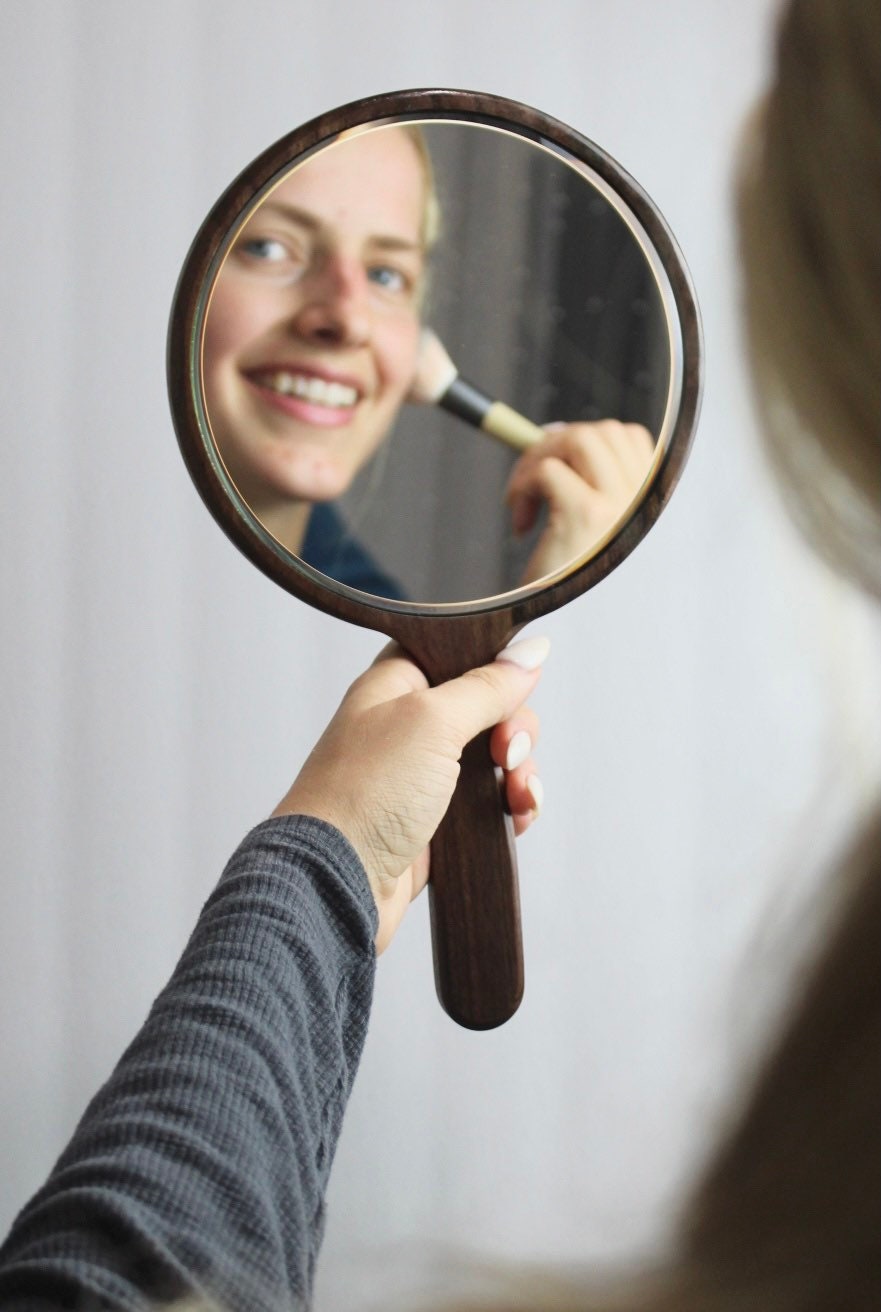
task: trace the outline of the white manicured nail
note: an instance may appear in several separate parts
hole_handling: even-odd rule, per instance
[[[531,637],[513,642],[499,653],[496,659],[500,661],[514,664],[523,669],[529,671],[536,669],[543,664],[550,650],[550,640],[545,637]]]
[[[510,742],[506,757],[506,768],[509,772],[523,763],[528,757],[532,748],[531,736],[524,730],[516,732]]]
[[[541,781],[537,775],[531,775],[528,779],[526,785],[528,791],[533,802],[533,810],[536,816],[540,815],[544,802],[544,790]]]

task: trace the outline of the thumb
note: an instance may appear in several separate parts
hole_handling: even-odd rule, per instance
[[[396,643],[391,642],[381,651],[372,664],[351,686],[346,695],[345,702],[352,709],[363,711],[384,702],[391,701],[409,694],[427,689],[428,682],[424,674]]]
[[[493,663],[470,671],[435,688],[428,693],[440,722],[448,727],[460,749],[480,732],[491,728],[512,716],[530,694],[538,681],[541,667],[550,650],[550,640],[543,637],[530,637],[511,644],[501,652]]]

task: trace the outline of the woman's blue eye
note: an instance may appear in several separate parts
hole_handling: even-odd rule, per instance
[[[387,266],[376,266],[368,269],[368,279],[386,291],[395,292],[405,292],[409,286],[409,281],[401,271]]]
[[[242,250],[248,255],[258,260],[266,262],[279,262],[287,258],[287,252],[282,243],[274,239],[254,237],[246,240],[242,245]]]

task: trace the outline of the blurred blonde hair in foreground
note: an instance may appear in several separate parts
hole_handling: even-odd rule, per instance
[[[881,596],[881,0],[795,0],[782,11],[773,88],[748,128],[737,185],[747,339],[766,446],[789,510],[811,546],[846,576]],[[881,826],[877,809],[828,881],[836,909],[823,950],[806,972],[793,1009],[734,1123],[718,1148],[682,1220],[679,1251],[663,1269],[606,1288],[537,1275],[513,1281],[510,1296],[480,1303],[480,1308],[652,1312],[876,1312],[881,1305],[881,852]]]
[[[737,194],[747,338],[766,447],[790,512],[811,546],[843,574],[881,597],[881,0],[793,0],[781,14],[773,88],[751,122],[744,145]],[[506,1293],[470,1306],[493,1312],[509,1309],[656,1312],[877,1312],[881,1299],[881,827],[877,808],[837,870],[830,872],[828,891],[835,907],[824,948],[807,969],[789,1016],[735,1121],[716,1151],[681,1222],[679,1251],[663,1269],[606,1285],[520,1272],[504,1285]]]
[[[841,571],[881,597],[881,140],[881,8],[876,0],[798,0],[787,13],[781,32],[776,82],[744,152],[739,200],[748,342],[769,453],[792,514],[812,546]]]
[[[748,341],[768,451],[790,509],[810,544],[843,573],[881,596],[881,0],[793,0],[781,18],[774,84],[746,139],[738,191]],[[540,1312],[876,1312],[881,1303],[881,995],[881,826],[876,812],[829,883],[838,907],[824,948],[805,976],[795,1006],[735,1122],[722,1142],[683,1218],[679,1251],[663,1269],[604,1284],[533,1270],[485,1270],[497,1292],[478,1303],[456,1303],[457,1312]]]

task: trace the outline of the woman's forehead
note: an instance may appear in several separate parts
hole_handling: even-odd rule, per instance
[[[398,127],[374,130],[337,143],[320,151],[295,169],[275,188],[266,202],[267,207],[278,210],[287,209],[311,215],[317,222],[361,236],[390,236],[420,245],[426,195],[425,170],[416,148],[406,133]]]

